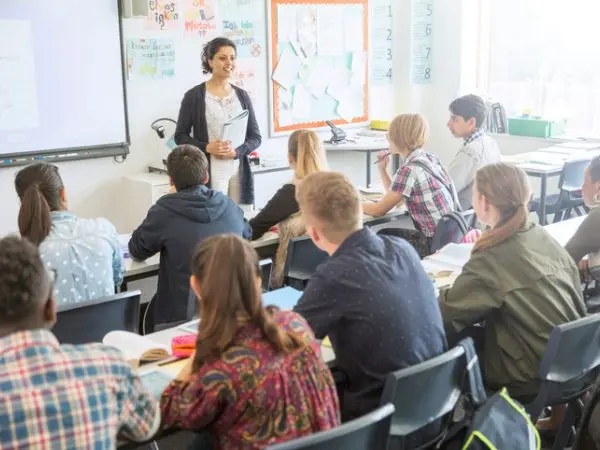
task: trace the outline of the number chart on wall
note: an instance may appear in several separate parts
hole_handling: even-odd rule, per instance
[[[411,80],[412,84],[431,84],[433,75],[432,71],[433,51],[433,17],[434,13],[433,4],[433,0],[412,0],[411,5]]]
[[[368,22],[368,0],[270,0],[268,7],[269,19],[269,33],[270,109],[271,135],[287,134],[297,129],[325,127],[328,119],[337,125],[351,123],[356,124],[368,122],[368,51],[369,45]]]
[[[370,22],[371,36],[371,85],[375,86],[380,85],[389,85],[392,81],[393,34],[392,3],[393,0],[369,0],[369,8],[371,12]]]

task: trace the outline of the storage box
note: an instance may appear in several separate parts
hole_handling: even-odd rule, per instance
[[[563,134],[565,130],[565,121],[563,120],[556,121],[552,120],[520,118],[508,118],[508,124],[509,134],[511,135],[535,137],[546,138]]]

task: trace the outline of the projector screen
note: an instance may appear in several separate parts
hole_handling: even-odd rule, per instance
[[[0,9],[0,158],[7,155],[32,156],[36,154],[63,153],[67,150],[120,148],[125,154],[129,138],[126,115],[119,11],[118,0],[20,0],[2,2]]]

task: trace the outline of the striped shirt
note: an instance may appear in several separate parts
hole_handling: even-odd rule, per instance
[[[160,424],[160,415],[157,401],[152,398],[121,354],[115,349],[96,344],[78,346],[60,345],[52,333],[46,330],[33,330],[13,333],[0,339],[0,448],[13,449],[58,450],[112,449],[116,447],[118,433],[135,441],[145,440],[153,436]]]

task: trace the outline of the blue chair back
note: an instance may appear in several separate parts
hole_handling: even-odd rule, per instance
[[[392,403],[395,408],[390,433],[390,439],[395,443],[394,448],[407,449],[419,448],[426,443],[431,443],[441,439],[444,430],[443,419],[449,424],[449,418],[462,392],[467,370],[467,357],[462,346],[458,346],[434,358],[404,369],[399,370],[388,375],[381,398],[381,404]]]
[[[576,192],[581,190],[584,182],[584,175],[586,167],[590,164],[591,159],[587,158],[578,160],[570,161],[565,163],[562,170],[559,181],[559,190],[571,193]]]
[[[538,377],[541,381],[541,385],[535,400],[526,408],[532,417],[537,417],[545,406],[560,403],[565,403],[583,394],[591,385],[600,373],[600,314],[596,314],[560,325],[553,328],[540,364]]]
[[[266,450],[330,450],[334,449],[353,450],[385,450],[387,446],[387,438],[389,431],[391,417],[394,411],[394,405],[387,404],[364,416],[346,423],[336,428],[318,433],[289,442],[270,446]]]
[[[138,333],[141,292],[139,290],[121,293],[111,296],[69,305],[59,305],[57,313],[57,321],[52,330],[60,343],[75,344],[97,343],[102,341],[103,337],[110,331],[120,330]]]
[[[468,228],[461,213],[456,212],[452,212],[443,215],[437,225],[436,230],[431,243],[431,252],[434,253],[438,251],[449,243],[459,243],[468,232]]]
[[[298,280],[302,284],[308,281],[314,273],[319,265],[327,259],[328,255],[317,247],[308,236],[304,236],[291,239],[288,244],[288,248],[286,260],[284,268],[284,279],[286,283],[298,285],[290,281]]]

